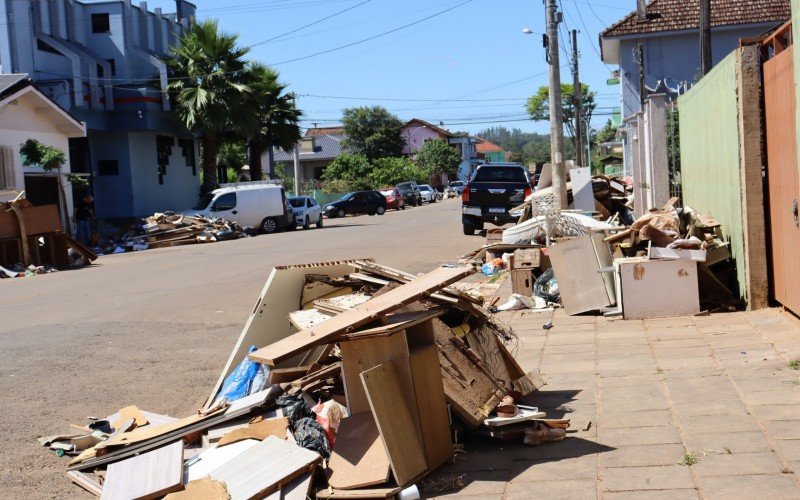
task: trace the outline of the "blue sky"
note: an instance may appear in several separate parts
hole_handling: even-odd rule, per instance
[[[523,101],[548,81],[541,33],[545,32],[543,0],[297,0],[197,0],[198,18],[217,18],[223,30],[239,33],[241,45],[254,45],[250,57],[274,66],[300,97],[299,105],[306,114],[305,126],[338,124],[341,109],[358,105],[383,105],[403,119],[419,118],[436,123],[441,121],[452,130],[477,131],[490,126],[503,125],[529,131],[546,132],[549,124],[527,121]],[[582,80],[598,93],[598,115],[618,106],[618,88],[605,84],[612,70],[599,60],[598,33],[636,8],[636,0],[560,0],[565,13],[561,33],[578,28]],[[562,80],[573,81],[566,52],[571,52],[569,40],[562,36]],[[352,46],[318,55],[313,55],[372,37],[433,16],[428,20]],[[149,1],[149,6],[174,11],[174,4],[169,0]],[[597,116],[592,125],[602,126],[607,117]],[[535,34],[526,36],[521,31],[528,26]],[[303,29],[299,28],[331,16],[326,20]]]

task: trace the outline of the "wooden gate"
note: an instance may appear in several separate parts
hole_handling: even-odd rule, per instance
[[[771,271],[775,299],[796,314],[800,314],[800,221],[798,217],[798,204],[800,200],[800,175],[798,169],[796,125],[796,99],[793,70],[793,47],[786,47],[788,38],[780,35],[791,31],[781,29],[764,42],[765,55],[771,57],[763,65],[767,147],[767,179],[772,262]]]

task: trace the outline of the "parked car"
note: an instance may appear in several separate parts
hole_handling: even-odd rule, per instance
[[[379,191],[359,191],[349,193],[345,195],[339,200],[333,202],[325,206],[325,215],[330,218],[337,217],[343,217],[348,214],[354,215],[358,214],[381,215],[385,213],[387,205],[387,200]]]
[[[275,184],[267,184],[263,182],[243,183],[232,186],[222,187],[206,194],[201,197],[196,206],[192,209],[178,212],[187,215],[197,215],[210,218],[223,218],[237,223],[242,226],[255,227],[268,234],[287,228],[293,229],[295,224],[293,210],[285,194],[283,186]]]
[[[463,192],[465,185],[466,184],[462,181],[451,181],[449,185],[449,188],[455,191],[458,196],[460,196]]]
[[[322,209],[313,197],[309,196],[295,196],[288,199],[294,211],[295,225],[308,229],[312,223],[318,228],[323,228],[323,218]]]
[[[421,192],[416,182],[411,181],[409,182],[405,182],[395,185],[398,192],[403,196],[405,204],[409,204],[413,206],[419,206],[422,202],[422,197]]]
[[[398,191],[394,188],[386,188],[379,191],[383,194],[387,201],[387,210],[391,209],[396,210],[405,210],[405,203],[403,198]]]
[[[462,197],[462,219],[463,231],[465,235],[472,235],[477,230],[483,229],[484,223],[489,222],[499,226],[518,219],[509,213],[511,209],[522,204],[526,197],[533,193],[533,186],[528,169],[520,164],[506,164],[486,164],[479,166],[468,183],[463,190]]]
[[[421,198],[423,202],[435,203],[436,199],[436,190],[428,184],[423,184],[418,186],[421,194]]]

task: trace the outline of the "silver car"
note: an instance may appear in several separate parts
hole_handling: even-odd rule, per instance
[[[422,184],[418,186],[422,197],[422,202],[435,203],[436,199],[436,190],[428,184]]]

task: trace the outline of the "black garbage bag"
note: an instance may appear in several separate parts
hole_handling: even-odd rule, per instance
[[[331,449],[327,435],[323,427],[313,418],[303,418],[294,423],[294,437],[299,446],[319,453],[324,458],[329,458]]]
[[[284,416],[288,418],[294,427],[295,423],[300,420],[308,417],[313,418],[316,416],[312,409],[308,404],[301,393],[297,393],[293,394],[285,394],[281,396],[276,400],[276,404],[278,407],[283,409]]]
[[[534,295],[539,297],[550,303],[558,303],[560,300],[560,295],[557,290],[557,282],[552,269],[549,269],[541,275],[534,283]]]

